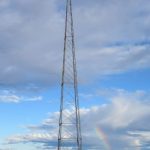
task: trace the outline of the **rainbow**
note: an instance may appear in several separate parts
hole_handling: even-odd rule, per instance
[[[106,150],[111,150],[111,147],[109,142],[107,136],[100,127],[97,127],[96,129],[96,133],[97,135],[100,139],[103,144],[103,145],[105,149]]]

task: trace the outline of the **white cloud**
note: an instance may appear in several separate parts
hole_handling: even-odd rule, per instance
[[[148,144],[150,135],[149,133],[150,129],[149,122],[150,111],[149,108],[150,104],[146,100],[142,101],[143,97],[149,99],[146,92],[142,91],[129,92],[124,90],[119,89],[114,92],[113,96],[109,96],[109,103],[98,106],[94,106],[90,108],[83,108],[80,110],[81,114],[82,124],[82,130],[83,140],[84,146],[90,146],[89,148],[94,146],[98,146],[100,148],[104,148],[103,140],[102,136],[100,140],[97,134],[101,137],[101,133],[96,133],[96,129],[102,130],[109,142],[112,149],[118,150],[122,149],[123,150],[137,150],[137,148],[142,147],[146,148],[150,145]],[[56,112],[49,118],[45,120],[39,125],[31,125],[27,127],[31,131],[25,135],[17,135],[7,139],[9,143],[30,142],[43,143],[43,146],[53,146],[57,143],[58,121],[58,117],[60,113]],[[144,121],[144,127],[142,124]]]
[[[85,56],[84,57],[85,51],[81,51],[78,59],[81,65],[77,66],[79,67],[79,71],[82,70],[84,70],[84,74],[83,75],[81,71],[82,78],[85,78],[85,74],[91,76],[93,76],[95,80],[96,78],[94,77],[99,77],[100,75],[104,75],[120,73],[131,70],[135,70],[149,67],[150,54],[149,47],[149,46],[142,45],[144,46],[118,46],[103,48],[96,49],[92,48],[91,49],[87,48],[86,51],[87,51]]]
[[[77,54],[79,74],[82,80],[84,73],[89,80],[89,77],[100,77],[98,75],[118,73],[136,69],[149,68],[150,53],[149,48],[149,36],[150,32],[149,29],[150,21],[149,1],[144,1],[138,0],[136,3],[129,0],[125,1],[107,0],[105,2],[98,0],[82,2],[78,0],[74,2],[74,6],[75,27],[77,43]],[[59,2],[61,1],[47,0],[43,1],[27,0],[18,1],[20,0],[9,1],[4,5],[6,1],[2,0],[0,4],[2,11],[0,15],[0,73],[0,83],[5,85],[30,83],[47,85],[47,84],[59,82],[60,71],[62,60],[63,38],[64,30],[64,7],[65,1]]]
[[[28,141],[33,142],[42,142],[40,143],[45,142],[47,141],[47,143],[50,139],[50,141],[54,139],[55,138],[57,137],[50,134],[44,133],[46,134],[42,133],[31,133],[33,134],[28,134],[24,136],[20,135],[15,135],[17,136],[10,137],[7,139],[9,142],[9,144],[13,143],[24,142],[30,142]]]
[[[36,97],[24,98],[23,102],[24,101],[40,101],[44,98],[42,96],[38,96]]]
[[[0,95],[0,102],[5,102],[12,103],[16,103],[20,102],[21,98],[15,95]]]
[[[12,150],[9,148],[0,148],[0,150]]]
[[[5,90],[0,90],[0,103],[13,103],[28,102],[40,101],[44,98],[41,96],[27,97],[22,96],[18,95],[13,91]]]
[[[150,113],[149,106],[144,104],[141,102],[132,99],[131,100],[129,96],[128,99],[130,99],[130,101],[128,101],[127,102],[127,97],[114,97],[112,105],[109,111],[110,115],[103,120],[104,125],[105,124],[107,124],[111,123],[111,126],[114,128],[119,128],[126,127],[137,120],[139,120],[139,118],[143,118],[145,115],[149,115]],[[133,108],[134,106],[134,110]]]

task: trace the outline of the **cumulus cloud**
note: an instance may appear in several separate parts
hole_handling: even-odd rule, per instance
[[[105,2],[98,0],[82,2],[78,0],[74,2],[74,7],[75,27],[77,43],[77,54],[79,75],[82,81],[83,75],[86,71],[87,78],[106,74],[111,74],[123,72],[130,70],[137,69],[148,68],[149,66],[150,55],[149,46],[149,27],[150,23],[149,20],[150,14],[149,1],[144,0],[139,0],[135,2],[129,0],[125,1],[107,0]],[[1,19],[0,26],[0,85],[32,84],[43,84],[45,85],[58,82],[61,70],[63,44],[64,24],[64,7],[65,1],[43,0],[45,1],[25,0],[20,1],[18,0],[2,0],[0,3],[1,10],[0,19]]]
[[[107,146],[112,148],[110,149],[121,150],[138,150],[136,149],[141,148],[147,149],[149,146],[149,140],[150,136],[149,127],[148,128],[150,114],[149,105],[148,101],[142,101],[143,97],[148,93],[142,94],[138,94],[143,92],[136,91],[132,93],[124,90],[116,90],[114,95],[109,97],[109,103],[104,104],[97,106],[93,106],[90,108],[83,108],[80,110],[81,114],[82,124],[82,132],[84,149],[91,148],[95,149],[106,148],[106,144],[110,144]],[[31,142],[42,143],[44,147],[54,146],[57,142],[57,134],[58,130],[57,125],[59,113],[55,112],[51,117],[45,120],[39,125],[31,125],[27,127],[30,131],[25,135],[15,135],[7,139],[8,144],[9,143]],[[146,125],[142,125],[143,121]],[[149,99],[148,95],[146,99]],[[107,136],[107,142],[105,140]],[[105,138],[103,137],[105,134]]]

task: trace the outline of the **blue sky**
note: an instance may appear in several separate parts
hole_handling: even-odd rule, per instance
[[[86,149],[102,149],[107,150],[108,146],[112,150],[146,150],[150,149],[150,88],[150,27],[150,0],[104,0],[92,0],[81,1],[77,0],[73,2],[73,7],[77,61],[81,115],[83,142]],[[60,85],[62,61],[65,9],[65,0],[60,1],[56,0],[0,0],[0,98],[0,150],[46,150],[50,149],[55,150],[55,145],[57,141],[57,128],[60,93]],[[96,132],[96,128],[101,128],[108,141],[106,142],[103,137]]]

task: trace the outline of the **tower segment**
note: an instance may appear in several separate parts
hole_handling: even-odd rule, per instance
[[[77,77],[76,60],[75,50],[74,33],[73,25],[72,6],[72,0],[66,0],[66,8],[65,29],[64,44],[63,57],[62,78],[61,85],[61,89],[60,110],[59,123],[58,144],[58,150],[71,150],[69,149],[76,150],[82,150],[82,140],[81,135],[80,116],[79,108],[78,87]]]

